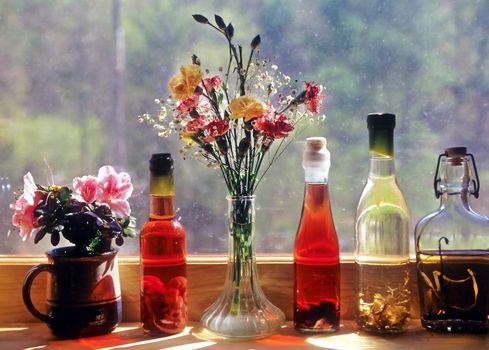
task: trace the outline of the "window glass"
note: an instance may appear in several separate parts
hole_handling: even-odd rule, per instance
[[[131,174],[135,187],[132,208],[140,226],[145,221],[148,209],[148,160],[152,152],[172,152],[175,159],[177,213],[187,230],[189,253],[221,253],[227,251],[225,186],[218,172],[208,169],[190,156],[185,160],[179,152],[181,145],[177,138],[161,139],[151,127],[137,123],[138,114],[158,111],[153,99],[168,96],[167,82],[182,64],[188,64],[193,53],[199,56],[204,67],[214,71],[227,63],[227,45],[217,33],[195,22],[190,15],[200,13],[212,18],[215,12],[234,24],[237,39],[247,50],[249,41],[259,32],[262,39],[260,57],[273,59],[281,71],[299,81],[314,80],[326,86],[325,123],[304,132],[270,171],[257,194],[258,207],[257,244],[259,252],[290,254],[300,215],[303,191],[302,148],[306,136],[326,136],[332,155],[330,186],[334,218],[343,253],[353,250],[355,208],[368,172],[368,135],[365,116],[371,112],[392,112],[398,116],[395,138],[398,180],[410,207],[412,232],[418,219],[438,206],[431,186],[437,157],[445,147],[464,145],[476,156],[482,186],[480,198],[473,204],[481,213],[489,213],[489,137],[489,43],[489,3],[482,1],[364,1],[360,0],[316,1],[257,0],[228,3],[220,1],[147,1],[125,0],[120,2],[120,44],[116,50],[113,20],[117,1],[52,1],[0,1],[0,230],[0,254],[39,254],[49,248],[49,238],[35,246],[32,241],[23,243],[14,230],[9,236],[11,212],[8,207],[22,183],[22,176],[29,170],[40,184],[49,178],[48,163],[57,184],[70,184],[72,177],[84,174],[95,174],[101,165],[110,164]],[[138,254],[138,240],[134,239],[123,246],[122,253]],[[113,101],[116,84],[122,84],[122,109]]]

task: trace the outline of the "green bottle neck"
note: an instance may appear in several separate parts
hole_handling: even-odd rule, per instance
[[[387,157],[394,158],[394,141],[393,143],[394,129],[392,128],[369,128],[369,147],[370,157]]]
[[[174,181],[172,172],[163,175],[151,173],[149,185],[150,195],[150,219],[171,219],[175,217],[176,213],[174,201]]]

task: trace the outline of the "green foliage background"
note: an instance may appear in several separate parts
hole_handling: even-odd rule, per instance
[[[438,206],[431,187],[437,155],[447,146],[466,145],[478,161],[482,186],[481,198],[474,205],[480,212],[489,213],[489,196],[484,186],[489,182],[488,130],[489,82],[489,1],[414,0],[410,1],[354,0],[298,1],[260,0],[227,2],[219,1],[150,1],[122,0],[122,25],[125,37],[125,129],[121,135],[111,137],[113,111],[112,100],[114,45],[112,26],[112,1],[0,0],[0,176],[8,176],[13,189],[20,188],[23,174],[30,170],[37,182],[46,183],[44,157],[49,164],[59,185],[69,183],[73,177],[87,173],[95,174],[100,166],[113,162],[112,145],[127,147],[127,155],[116,166],[132,174],[136,190],[132,203],[134,213],[142,224],[147,214],[147,162],[152,152],[171,151],[176,159],[176,172],[178,213],[188,232],[189,252],[213,253],[226,251],[225,187],[217,172],[207,169],[192,158],[182,160],[178,138],[159,139],[150,127],[137,124],[136,117],[143,112],[155,112],[154,98],[168,96],[166,81],[196,52],[204,67],[214,71],[226,62],[227,46],[217,34],[192,20],[191,14],[200,13],[211,18],[215,12],[234,24],[237,39],[246,47],[253,36],[259,33],[262,38],[260,56],[273,58],[280,70],[298,80],[314,80],[327,86],[326,121],[321,127],[310,128],[274,167],[258,193],[258,231],[259,250],[265,252],[291,252],[302,203],[302,180],[301,155],[304,137],[313,135],[326,136],[333,156],[330,183],[334,217],[343,252],[352,251],[355,207],[368,171],[368,140],[365,117],[370,112],[383,111],[397,113],[396,146],[398,178],[411,210],[411,230],[418,219]],[[7,207],[14,197],[13,191],[0,194],[1,228],[6,236],[0,242],[0,253],[40,253],[48,247],[47,241],[37,245],[21,242],[15,232],[7,237],[10,212]],[[135,240],[123,248],[126,253],[137,253],[139,244]]]

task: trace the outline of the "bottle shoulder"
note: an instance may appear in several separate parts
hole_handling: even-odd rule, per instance
[[[404,213],[407,218],[408,214],[408,207],[404,196],[395,179],[377,181],[369,179],[362,192],[357,208],[357,216],[366,211],[372,211],[388,213],[390,212],[395,213]]]
[[[180,236],[185,236],[185,230],[182,224],[178,220],[174,219],[167,219],[163,220],[157,219],[150,219],[143,224],[140,235],[159,233],[160,234]]]
[[[446,238],[448,241],[447,249],[475,249],[487,247],[487,237],[489,230],[489,218],[478,214],[462,206],[448,208],[441,206],[438,210],[425,216],[419,220],[415,228],[416,244],[417,250],[435,250],[439,249],[440,239]]]

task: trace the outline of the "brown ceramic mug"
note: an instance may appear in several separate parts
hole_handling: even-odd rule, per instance
[[[41,264],[34,267],[28,272],[23,285],[23,297],[26,307],[34,316],[47,324],[56,336],[63,337],[81,337],[102,334],[111,332],[121,321],[121,295],[117,262],[117,250],[91,256],[80,255],[74,246],[48,250],[47,254],[49,264]],[[37,310],[31,300],[30,292],[32,284],[37,275],[44,271],[49,272],[46,306],[47,310],[46,314]]]

